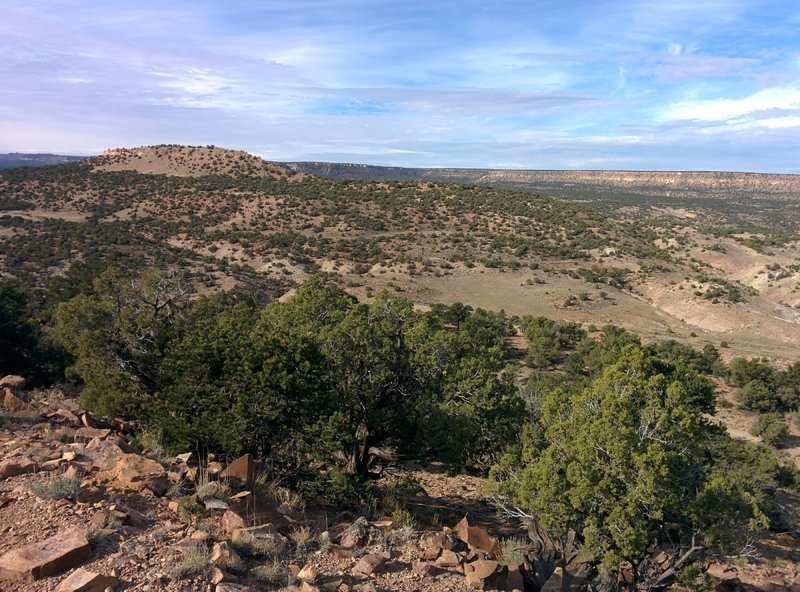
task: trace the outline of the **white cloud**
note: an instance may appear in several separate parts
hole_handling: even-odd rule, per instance
[[[668,107],[661,119],[668,120],[682,120],[720,122],[752,115],[762,112],[777,110],[800,110],[800,86],[786,86],[766,89],[740,99],[718,99],[686,101],[675,103]]]
[[[678,43],[670,43],[667,48],[667,52],[671,55],[676,56],[683,54],[683,45]]]

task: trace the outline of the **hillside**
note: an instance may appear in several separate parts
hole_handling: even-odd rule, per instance
[[[520,315],[536,314],[588,323],[618,322],[650,339],[677,336],[697,345],[726,342],[730,352],[797,360],[800,342],[800,265],[796,259],[797,236],[772,230],[716,225],[705,200],[701,208],[688,200],[679,208],[661,208],[656,217],[645,217],[619,200],[611,213],[522,191],[427,181],[334,181],[296,172],[234,150],[159,146],[112,151],[83,163],[54,167],[9,170],[0,174],[0,263],[4,273],[34,284],[80,260],[97,257],[136,269],[149,265],[180,264],[204,292],[241,284],[278,296],[312,274],[328,274],[357,296],[368,299],[381,288],[404,294],[420,305],[461,302]],[[793,225],[792,176],[773,188],[770,213]],[[728,177],[738,195],[764,196],[763,175]],[[675,174],[663,174],[673,179],[670,191],[697,191],[711,182],[708,176],[688,175],[694,184],[676,185]],[[588,174],[589,178],[618,178],[620,173]],[[643,183],[644,174],[630,174]]]
[[[690,208],[722,221],[797,231],[800,218],[800,175],[788,175],[730,172],[605,171],[585,170],[523,170],[384,167],[356,164],[313,162],[292,162],[285,165],[292,170],[340,180],[431,181],[481,185],[531,191],[563,199],[576,201],[611,211],[626,207],[627,215],[654,216],[675,215],[674,209]],[[784,216],[789,211],[793,216]]]

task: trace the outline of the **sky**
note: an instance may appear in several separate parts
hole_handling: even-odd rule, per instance
[[[0,3],[0,151],[96,154],[105,149],[169,143],[237,148],[278,161],[306,160],[418,167],[469,167],[558,169],[717,170],[800,173],[800,1],[796,0],[447,0],[224,0],[127,1],[7,0]]]

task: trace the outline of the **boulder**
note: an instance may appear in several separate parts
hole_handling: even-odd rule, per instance
[[[225,540],[214,544],[212,550],[211,561],[217,566],[235,566],[241,564],[241,557],[230,546]]]
[[[235,480],[243,484],[252,485],[255,478],[255,463],[252,454],[246,454],[228,465],[220,474],[220,479],[226,479]]]
[[[13,458],[0,462],[0,480],[18,475],[36,472],[39,469],[37,463],[28,458],[20,457],[16,458]]]
[[[85,446],[82,452],[90,461],[87,468],[95,468],[101,470],[108,470],[113,468],[124,452],[116,443],[106,440],[94,439]]]
[[[100,473],[99,477],[106,480],[113,481],[123,488],[138,491],[148,489],[158,496],[163,495],[169,485],[165,469],[156,461],[134,454],[124,454],[117,460],[113,469]]]
[[[501,552],[499,541],[489,535],[485,528],[476,526],[470,526],[466,515],[453,529],[453,535],[460,540],[467,544],[472,551],[477,550],[492,554],[494,556],[498,556]]]
[[[373,553],[364,556],[352,569],[352,572],[357,575],[363,576],[367,576],[380,571],[380,569],[384,566],[386,559],[381,554]]]
[[[347,528],[341,535],[339,541],[339,545],[346,548],[353,548],[360,547],[367,543],[369,536],[369,524],[365,517],[359,517],[356,521]]]
[[[472,587],[478,589],[484,589],[486,580],[493,577],[499,566],[497,561],[480,559],[469,563],[464,564],[464,570],[467,584]]]
[[[229,509],[222,515],[221,524],[225,533],[232,533],[235,529],[272,523],[277,529],[282,529],[290,525],[287,519],[272,505],[255,496],[252,492],[245,491],[229,497]]]
[[[436,561],[436,565],[440,567],[449,568],[458,567],[461,563],[461,558],[458,554],[451,550],[443,550],[440,556]]]
[[[82,528],[75,528],[57,534],[43,541],[9,551],[0,558],[0,579],[19,580],[36,580],[46,577],[52,576],[77,566],[90,558],[91,554],[91,547]]]
[[[6,387],[17,390],[24,390],[26,386],[26,379],[20,376],[16,375],[7,375],[0,379],[0,388]]]
[[[449,535],[441,531],[428,531],[421,535],[419,541],[419,546],[423,553],[423,559],[430,561],[437,559],[443,550],[453,550],[454,546],[454,541]]]
[[[29,401],[28,397],[20,393],[15,393],[11,388],[5,387],[2,390],[2,396],[0,396],[0,406],[10,411],[18,411],[27,409]]]
[[[318,580],[320,575],[318,570],[313,564],[309,563],[302,568],[297,574],[297,577],[304,582],[307,582],[312,584]]]
[[[118,582],[117,578],[112,576],[107,576],[91,572],[82,568],[78,568],[56,588],[56,592],[104,592],[107,588],[116,586]]]

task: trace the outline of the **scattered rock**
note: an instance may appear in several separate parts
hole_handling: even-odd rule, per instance
[[[107,576],[91,572],[82,568],[78,568],[56,588],[56,592],[104,592],[107,588],[116,586],[119,580],[113,576]]]
[[[188,463],[191,458],[193,454],[192,452],[186,452],[188,453],[183,453],[175,456],[176,460],[182,463]]]
[[[216,585],[215,592],[249,592],[251,589],[247,586],[239,584],[233,583],[224,582]]]
[[[82,528],[75,528],[60,533],[43,541],[10,551],[0,558],[0,579],[9,579],[14,580],[29,579],[36,580],[54,575],[74,567],[87,560],[91,555],[91,548]]]
[[[211,574],[211,580],[213,584],[226,583],[234,583],[238,582],[238,578],[235,576],[223,570],[218,567],[213,567]]]
[[[80,425],[80,419],[70,411],[65,409],[59,408],[59,409],[46,415],[47,418],[54,422],[75,426]]]

